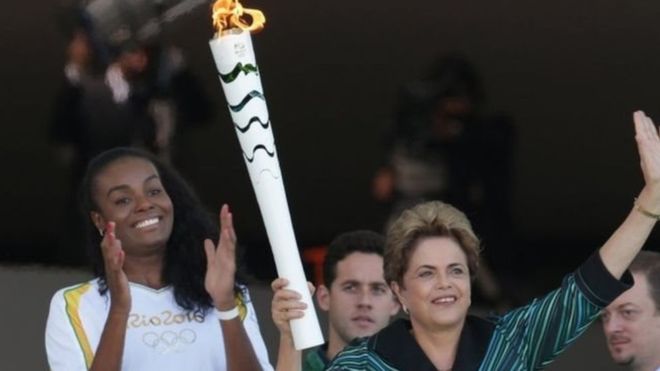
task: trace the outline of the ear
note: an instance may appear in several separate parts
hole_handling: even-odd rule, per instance
[[[401,307],[401,305],[398,298],[399,297],[394,294],[392,296],[392,304],[390,312],[390,316],[395,316],[400,311]]]
[[[319,285],[316,291],[316,296],[317,302],[320,308],[325,311],[329,311],[330,307],[330,293],[328,288],[324,285]]]
[[[105,230],[107,222],[100,213],[99,213],[95,211],[91,211],[90,213],[90,217],[94,225],[95,225],[98,230],[103,231]]]
[[[403,306],[405,307],[406,305],[405,299],[402,295],[402,290],[398,283],[395,281],[390,282],[390,287],[395,297],[398,301],[397,302],[397,313],[398,311],[398,307],[402,305]]]

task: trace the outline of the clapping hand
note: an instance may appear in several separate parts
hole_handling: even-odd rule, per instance
[[[229,310],[235,307],[234,287],[235,283],[236,264],[235,260],[237,239],[233,225],[233,218],[228,206],[224,204],[221,209],[220,214],[220,234],[217,246],[209,239],[204,240],[204,244],[207,260],[207,269],[205,279],[205,287],[212,299],[216,309],[224,311]]]
[[[125,254],[120,240],[116,238],[115,231],[115,222],[108,222],[101,243],[101,250],[104,262],[106,277],[106,282],[111,298],[111,308],[127,313],[131,310],[131,296],[127,276],[123,269],[125,258]]]

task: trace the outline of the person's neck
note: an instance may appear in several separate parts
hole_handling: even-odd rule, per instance
[[[331,360],[348,345],[347,342],[342,339],[339,335],[333,328],[331,323],[329,327],[328,345],[327,349],[325,353],[328,360]]]
[[[127,258],[124,263],[124,270],[128,278],[129,282],[137,283],[154,289],[159,289],[165,286],[162,275],[163,265],[164,263],[162,254],[153,254],[155,255],[142,256]]]
[[[461,332],[464,325],[464,321],[454,326],[439,328],[431,328],[423,326],[411,320],[412,326],[412,334],[420,347],[438,370],[451,370],[454,364]]]

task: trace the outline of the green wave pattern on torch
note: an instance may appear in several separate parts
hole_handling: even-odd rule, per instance
[[[248,102],[254,98],[259,98],[263,100],[265,100],[265,98],[262,93],[259,92],[255,90],[252,90],[243,98],[241,102],[236,105],[229,105],[229,108],[234,112],[240,112]]]
[[[270,121],[268,120],[264,122],[259,117],[255,116],[253,116],[246,125],[242,127],[240,126],[236,123],[234,123],[235,128],[238,130],[242,133],[244,133],[248,131],[252,125],[252,124],[256,122],[260,125],[265,129],[267,129],[270,125]]]
[[[250,73],[254,73],[258,75],[258,70],[257,66],[248,63],[244,65],[240,62],[236,64],[236,65],[232,71],[226,74],[219,73],[221,80],[225,83],[230,83],[234,81],[240,74],[242,71],[246,76]]]

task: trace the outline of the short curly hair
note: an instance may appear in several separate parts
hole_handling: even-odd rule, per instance
[[[480,250],[480,242],[473,230],[471,224],[463,212],[448,204],[438,201],[432,201],[422,203],[404,211],[391,225],[387,233],[384,257],[384,270],[386,281],[390,283],[395,282],[403,286],[403,277],[408,268],[410,258],[422,239],[430,237],[448,237],[455,241],[466,254],[470,275],[473,279],[477,273]]]

